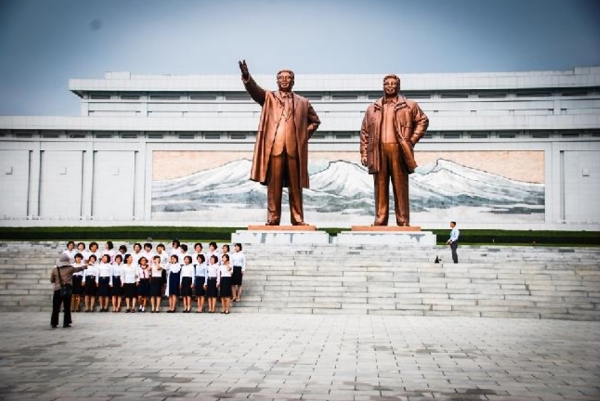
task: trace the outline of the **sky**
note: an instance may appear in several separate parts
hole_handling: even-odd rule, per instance
[[[291,68],[298,74],[359,74],[473,72],[564,70],[579,66],[600,66],[600,0],[241,0],[0,0],[0,115],[79,115],[79,100],[68,89],[69,78],[102,79],[106,71],[128,71],[134,74],[239,74],[237,60],[246,59],[252,74],[274,74],[282,68]]]

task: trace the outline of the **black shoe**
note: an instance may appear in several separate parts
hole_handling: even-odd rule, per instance
[[[57,328],[57,325],[51,325],[52,328],[55,329]]]
[[[71,328],[71,324],[67,324],[69,325],[64,325],[63,328]]]

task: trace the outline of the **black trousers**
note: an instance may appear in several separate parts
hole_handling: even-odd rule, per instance
[[[451,249],[452,257],[454,263],[458,263],[458,254],[457,256],[458,241],[453,241],[450,245]]]
[[[70,325],[72,323],[71,316],[71,296],[65,299],[60,296],[60,289],[54,291],[53,296],[53,306],[51,318],[51,326],[57,326],[59,322],[59,316],[61,305],[63,305],[64,309],[63,326]]]

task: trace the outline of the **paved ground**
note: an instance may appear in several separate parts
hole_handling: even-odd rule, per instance
[[[72,329],[50,329],[48,313],[0,313],[0,399],[5,400],[149,400],[181,399],[325,400],[600,400],[600,322],[467,318],[240,314],[220,315],[174,314],[75,314]]]

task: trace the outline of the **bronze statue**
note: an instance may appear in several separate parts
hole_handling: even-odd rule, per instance
[[[258,86],[251,76],[245,61],[239,62],[243,82],[247,91],[255,102],[263,106],[255,143],[250,179],[267,186],[268,219],[266,225],[280,225],[282,190],[284,186],[288,187],[291,221],[292,225],[307,225],[304,221],[302,197],[302,188],[309,188],[308,163],[308,141],[320,125],[320,121],[309,100],[292,92],[294,81],[294,73],[289,70],[281,70],[277,75],[278,91],[267,91]]]
[[[360,144],[361,162],[374,177],[375,203],[375,217],[374,226],[387,226],[389,211],[389,183],[391,178],[394,192],[396,220],[398,226],[410,226],[409,190],[408,175],[414,172],[417,166],[414,156],[413,148],[426,132],[428,125],[428,119],[416,102],[407,99],[399,94],[400,80],[396,75],[386,75],[383,81],[384,96],[369,106],[362,123]]]

